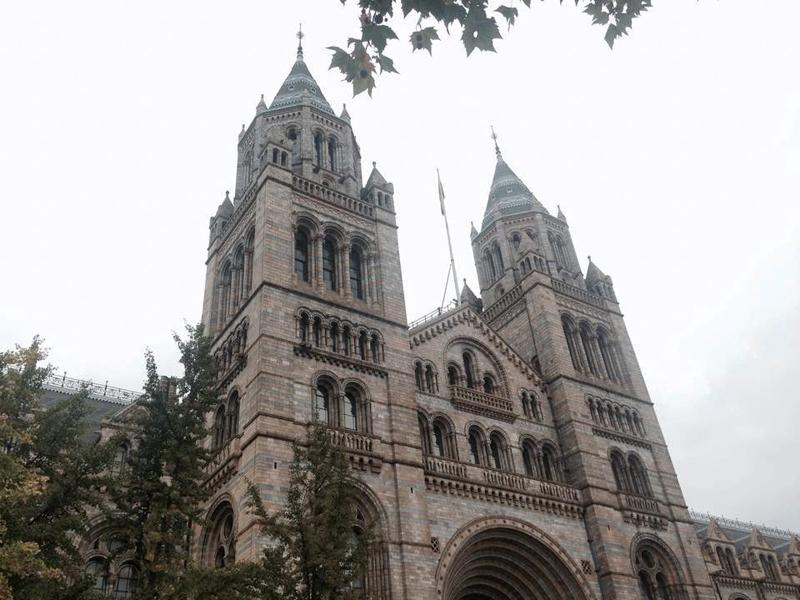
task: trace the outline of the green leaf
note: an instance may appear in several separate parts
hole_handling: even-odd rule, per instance
[[[394,66],[393,60],[387,56],[380,54],[377,57],[377,61],[382,73],[384,72],[399,73]]]
[[[518,8],[501,5],[495,11],[499,13],[507,20],[509,29],[514,24],[516,19],[518,15]]]
[[[380,54],[382,53],[386,46],[388,40],[393,39],[397,39],[397,36],[393,30],[387,25],[377,25],[370,23],[368,23],[362,26],[362,38],[363,42],[372,44]]]
[[[411,33],[410,40],[414,51],[423,49],[427,50],[432,55],[432,41],[440,39],[436,30],[434,27],[427,27]]]
[[[613,24],[609,24],[604,39],[611,49],[613,49],[614,42],[619,35],[617,27]]]
[[[462,36],[462,41],[469,56],[476,48],[483,51],[495,51],[493,40],[502,38],[496,20],[492,17],[487,17],[483,8],[474,8],[470,10],[464,23],[464,30]]]

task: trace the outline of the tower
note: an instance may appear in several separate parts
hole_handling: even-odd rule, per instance
[[[292,68],[269,106],[262,95],[251,123],[239,133],[235,193],[226,196],[211,220],[202,322],[213,337],[221,402],[213,418],[213,439],[208,442],[216,453],[207,475],[212,497],[206,508],[210,525],[197,531],[196,561],[207,566],[259,558],[263,542],[244,507],[247,479],[258,487],[269,511],[278,510],[286,498],[293,441],[305,439],[308,425],[316,419],[328,425],[332,441],[344,447],[360,481],[358,514],[354,516],[354,527],[370,525],[375,539],[365,586],[378,598],[399,597],[413,571],[414,555],[429,544],[424,528],[407,528],[406,521],[425,523],[414,391],[397,236],[394,189],[374,164],[364,185],[360,152],[346,108],[336,115],[309,71],[300,45]]]
[[[497,161],[481,230],[472,232],[472,245],[484,308],[481,319],[531,364],[540,375],[547,392],[567,478],[583,494],[586,534],[592,548],[597,579],[604,598],[710,598],[714,596],[689,514],[611,282],[590,258],[585,279],[581,271],[567,221],[560,209],[554,218],[506,163],[495,141]]]

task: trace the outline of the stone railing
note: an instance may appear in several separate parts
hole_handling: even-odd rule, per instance
[[[487,394],[478,390],[456,385],[450,385],[451,402],[458,408],[479,414],[507,421],[513,421],[516,417],[513,412],[513,404],[510,399],[503,397]]]
[[[619,495],[622,506],[627,509],[658,515],[661,515],[659,504],[655,499],[631,494],[620,493]]]
[[[556,482],[544,481],[510,472],[433,456],[424,456],[424,467],[426,488],[431,491],[478,501],[504,504],[518,508],[540,511],[573,518],[581,518],[584,510],[580,490]]]
[[[580,288],[556,279],[552,279],[552,286],[555,291],[600,308],[605,308],[605,303],[602,298]]]
[[[333,444],[341,447],[349,451],[368,453],[373,453],[373,445],[374,439],[368,436],[354,431],[330,428],[328,432],[330,440]]]
[[[380,439],[369,435],[350,430],[328,427],[328,433],[331,443],[342,448],[346,453],[352,468],[363,471],[369,470],[374,473],[380,473],[382,466],[382,458],[379,448]]]
[[[293,176],[293,186],[303,192],[336,206],[367,217],[373,217],[373,207],[371,204],[338,192],[328,187],[306,179],[297,176]]]
[[[138,392],[108,385],[108,381],[103,384],[95,383],[89,380],[83,380],[67,377],[66,373],[60,376],[53,374],[48,375],[43,382],[43,388],[62,393],[73,394],[80,392],[85,389],[90,397],[115,403],[122,404],[129,404],[145,394],[140,391]]]
[[[467,465],[453,460],[432,456],[424,456],[424,467],[426,472],[434,473],[442,475],[446,475],[462,479],[467,479]]]
[[[482,317],[486,322],[490,322],[520,299],[522,295],[522,289],[520,285],[517,285],[510,290],[483,311]]]

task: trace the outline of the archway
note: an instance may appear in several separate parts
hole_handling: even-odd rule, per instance
[[[468,526],[449,543],[437,577],[439,598],[446,600],[591,600],[593,596],[572,562],[549,538],[528,524],[510,519],[496,518]]]

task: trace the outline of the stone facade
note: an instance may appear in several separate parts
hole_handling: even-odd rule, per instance
[[[593,262],[583,276],[563,213],[552,216],[512,171],[497,148],[497,166],[481,230],[471,232],[481,298],[465,287],[460,303],[409,324],[406,316],[395,212],[394,188],[374,166],[365,184],[362,179],[359,148],[346,109],[337,117],[306,67],[300,48],[296,63],[270,106],[262,99],[251,124],[240,133],[235,193],[226,197],[211,220],[202,321],[214,338],[222,401],[210,418],[216,455],[208,470],[210,528],[197,532],[196,561],[207,566],[258,558],[264,542],[245,509],[246,480],[256,483],[268,509],[277,510],[286,498],[293,441],[303,439],[314,418],[328,422],[332,438],[344,447],[360,480],[360,501],[353,525],[370,522],[377,533],[366,584],[368,597],[386,599],[657,599],[799,598],[797,538],[778,556],[772,583],[757,583],[762,563],[754,558],[720,578],[710,544],[728,544],[741,557],[746,550],[708,528],[701,531],[687,508],[610,280]]]

